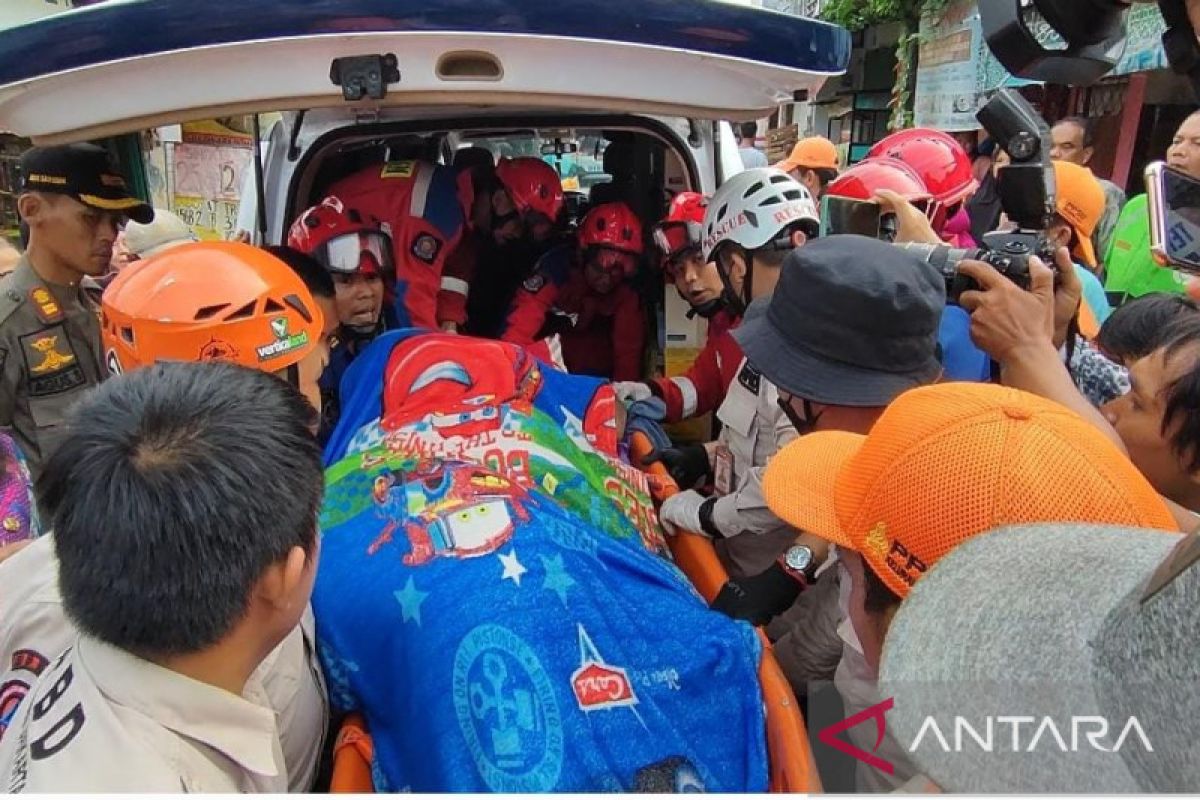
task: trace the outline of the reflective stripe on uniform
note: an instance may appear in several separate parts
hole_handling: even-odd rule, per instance
[[[443,275],[441,279],[440,288],[445,291],[447,291],[467,297],[469,293],[469,285],[466,281],[459,278]]]
[[[413,186],[410,198],[410,215],[415,218],[422,219],[425,215],[428,193],[433,176],[434,170],[425,165],[420,165],[413,180]]]
[[[698,393],[696,387],[690,379],[684,376],[671,377],[670,380],[680,392],[682,399],[682,404],[681,419],[687,419],[693,416],[696,412],[698,404]]]

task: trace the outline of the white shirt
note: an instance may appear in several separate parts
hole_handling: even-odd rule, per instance
[[[197,681],[82,635],[42,674],[15,715],[0,748],[0,788],[8,792],[285,792],[288,785],[275,719],[260,681],[250,680],[242,697]]]
[[[796,438],[797,432],[778,405],[778,389],[750,366],[744,357],[717,413],[722,425],[719,441],[729,449],[732,456],[735,491],[718,499],[713,508],[712,518],[714,526],[727,538],[718,543],[718,553],[735,577],[755,575],[767,568],[794,540],[798,533],[783,522],[769,509],[762,492],[762,473],[768,460],[781,448]]]
[[[0,565],[0,714],[18,704],[54,659],[74,642],[78,632],[64,615],[58,584],[58,564],[50,534],[37,540]],[[273,650],[253,674],[251,683],[261,684],[267,703],[277,713],[279,734],[285,761],[288,791],[307,792],[315,779],[328,719],[328,703],[323,678],[315,653],[312,608],[306,610],[300,625]],[[5,730],[4,717],[0,715],[0,745],[9,738]]]
[[[742,159],[743,165],[746,169],[768,166],[768,161],[766,155],[761,151],[753,147],[742,147],[738,149]]]

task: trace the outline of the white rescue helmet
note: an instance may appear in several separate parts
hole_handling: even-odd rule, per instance
[[[706,261],[711,261],[715,250],[723,242],[735,242],[747,250],[756,250],[775,240],[789,225],[804,221],[810,235],[815,235],[819,224],[818,209],[809,191],[799,182],[783,171],[773,168],[754,168],[742,172],[730,178],[721,185],[709,201],[703,224],[702,255]]]

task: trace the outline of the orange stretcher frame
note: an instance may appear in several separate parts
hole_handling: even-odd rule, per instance
[[[763,649],[759,672],[766,715],[770,791],[777,793],[820,793],[821,786],[799,704],[774,655],[771,645],[763,631],[758,630]],[[333,770],[330,793],[374,793],[371,772],[373,746],[363,718],[358,714],[351,714],[343,722],[334,746]],[[680,532],[668,540],[676,563],[707,602],[711,601],[729,578],[709,539],[694,533]],[[656,501],[660,502],[679,491],[661,463],[654,463],[646,469],[652,477],[652,490]],[[653,450],[649,440],[640,432],[631,436],[631,461],[637,465]]]

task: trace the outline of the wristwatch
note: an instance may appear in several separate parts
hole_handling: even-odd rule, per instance
[[[818,564],[813,550],[806,545],[798,544],[790,547],[777,561],[786,573],[806,588],[812,583]]]

